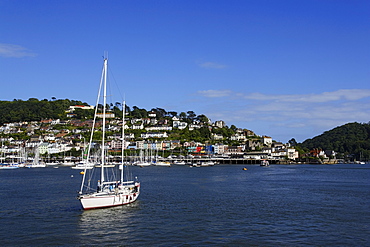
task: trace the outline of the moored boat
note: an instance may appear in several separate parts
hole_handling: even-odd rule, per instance
[[[109,168],[106,162],[105,128],[106,120],[105,122],[106,112],[106,94],[107,72],[107,58],[105,58],[99,92],[100,92],[103,86],[102,133],[100,164],[101,168],[93,168],[88,176],[87,169],[84,169],[82,181],[79,193],[79,199],[84,210],[90,209],[110,207],[128,204],[136,201],[140,193],[140,182],[128,178],[126,174],[127,181],[124,177],[125,166],[122,164],[122,169],[118,169],[120,166]],[[90,158],[90,148],[92,143],[98,107],[96,107],[93,125],[90,138],[90,142],[86,162],[89,162]],[[125,114],[125,102],[122,105],[123,118],[122,139],[122,159],[121,163],[124,164],[123,160],[124,148],[124,126],[125,122],[124,118]],[[91,177],[95,169],[100,169],[100,179],[92,184]],[[113,172],[116,167],[120,172],[120,179],[114,178],[112,180],[113,175],[108,175],[109,172]],[[100,95],[98,97],[97,103],[99,101]]]
[[[265,159],[261,160],[260,166],[269,166],[269,161],[267,160],[263,160]]]
[[[14,164],[0,164],[0,169],[8,170],[12,169],[16,169],[20,168],[18,165]]]
[[[208,161],[204,162],[200,162],[202,163],[199,165],[204,166],[213,166],[216,164],[212,161]]]
[[[156,166],[161,166],[170,167],[171,165],[171,163],[170,162],[158,161],[154,163],[152,163]]]
[[[174,165],[186,165],[185,161],[176,161],[175,160]]]
[[[75,166],[70,167],[73,169],[92,169],[94,168],[94,164],[90,162],[88,163],[85,161],[80,161],[82,162],[78,162]]]

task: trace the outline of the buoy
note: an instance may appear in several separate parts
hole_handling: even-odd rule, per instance
[[[80,174],[83,175],[86,173],[83,171],[81,171]]]
[[[244,167],[243,170],[247,170],[248,169]]]
[[[73,177],[73,175],[70,176]]]

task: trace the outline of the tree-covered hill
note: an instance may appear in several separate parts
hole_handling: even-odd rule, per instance
[[[320,148],[324,150],[333,150],[337,152],[342,153],[346,156],[348,155],[357,160],[364,159],[369,159],[370,155],[370,123],[359,123],[355,122],[353,123],[349,123],[335,128],[311,139],[308,139],[299,145],[303,148],[311,150],[315,148]]]
[[[81,105],[89,105],[80,101],[65,99],[58,100],[53,97],[51,101],[45,99],[41,101],[35,98],[31,98],[26,101],[21,100],[5,101],[0,101],[0,125],[7,123],[14,123],[36,121],[48,119],[73,120],[79,120],[86,121],[94,118],[95,109],[85,109],[77,108],[71,109],[70,106]],[[189,128],[181,129],[176,128],[168,132],[168,139],[174,140],[176,139],[181,140],[201,142],[208,142],[212,139],[212,135],[210,127],[210,120],[203,114],[197,116],[193,111],[190,111],[178,113],[173,111],[167,111],[161,108],[152,108],[150,111],[133,106],[132,109],[126,104],[125,112],[127,117],[135,121],[133,122],[129,121],[125,122],[130,126],[134,124],[141,125],[148,127],[155,125],[168,125],[172,126],[172,122],[174,117],[189,125],[193,123],[199,123],[196,128],[190,131]],[[233,124],[230,128],[228,126],[212,128],[213,133],[218,134],[223,136],[225,144],[232,144],[239,143],[233,140],[229,140],[231,136],[235,134],[237,129]],[[122,117],[121,103],[117,102],[114,104],[107,104],[106,108],[108,112],[113,113],[118,118]],[[134,128],[127,131],[134,134],[138,138],[147,130]],[[99,103],[98,111],[103,108]],[[147,123],[149,117],[153,122]]]
[[[0,124],[25,121],[38,121],[49,118],[56,119],[65,119],[66,117],[65,111],[72,105],[88,105],[80,101],[65,99],[52,100],[50,101],[46,99],[42,100],[41,101],[35,98],[31,98],[26,101],[21,100],[5,101],[0,101]]]

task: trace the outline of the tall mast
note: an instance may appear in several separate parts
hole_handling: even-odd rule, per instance
[[[124,139],[125,135],[125,101],[123,101],[122,106],[122,114],[123,112],[122,121],[122,139],[121,160],[122,167],[121,172],[121,185],[123,182],[124,177],[123,179],[124,161],[124,147],[125,143]]]
[[[106,112],[106,93],[107,75],[107,63],[108,59],[106,57],[104,60],[104,76],[103,95],[103,112],[102,135],[102,139],[101,166],[101,182],[102,184],[105,180],[104,175],[105,157],[105,138]]]

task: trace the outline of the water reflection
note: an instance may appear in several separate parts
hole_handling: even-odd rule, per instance
[[[139,209],[139,203],[137,202],[131,204],[122,206],[102,209],[82,211],[78,225],[78,235],[80,244],[90,244],[109,245],[109,243],[118,243],[130,239],[134,231],[135,223],[135,216]]]

